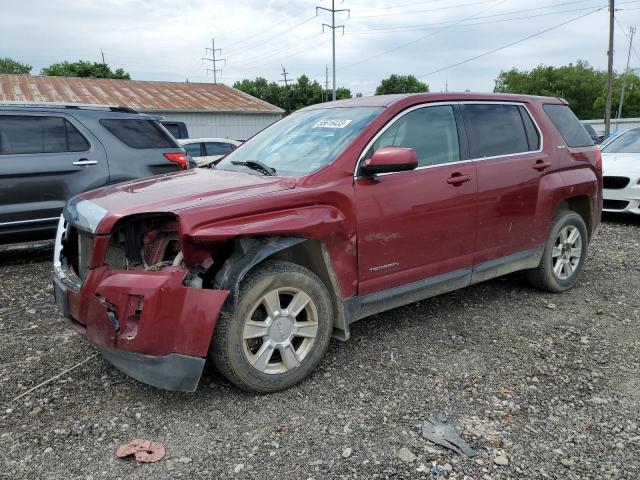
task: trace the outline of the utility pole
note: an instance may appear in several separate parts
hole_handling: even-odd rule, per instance
[[[328,86],[329,78],[328,69],[328,65],[326,65],[325,68],[325,81],[324,98],[324,102],[328,101],[328,90],[329,92]]]
[[[102,63],[106,65],[106,64],[105,60],[104,55],[102,48],[101,51]]]
[[[611,109],[613,81],[613,57],[614,53],[613,49],[614,45],[614,27],[615,15],[614,0],[609,0],[609,35],[608,60],[607,94],[605,108],[605,139],[610,133]]]
[[[282,71],[281,76],[283,76],[283,80],[279,80],[280,82],[284,82],[285,88],[285,104],[287,112],[289,112],[289,108],[288,89],[288,82],[287,75],[290,73],[286,71],[284,65],[280,65],[282,66]]]
[[[215,49],[215,43],[214,38],[212,38],[212,47],[210,48],[207,47],[205,50],[205,55],[207,51],[211,51],[212,58],[203,57],[202,60],[206,60],[212,62],[213,69],[206,68],[207,75],[211,70],[214,75],[214,84],[217,83],[217,73],[223,71],[217,67],[217,63],[222,62],[226,65],[226,59],[216,58],[216,52],[222,53],[221,49]]]
[[[337,100],[336,99],[336,59],[335,36],[335,30],[341,28],[344,35],[344,25],[335,26],[335,14],[341,12],[347,12],[348,16],[347,18],[350,18],[350,9],[335,9],[335,0],[331,0],[331,9],[326,8],[322,7],[316,7],[316,17],[319,10],[323,10],[331,13],[331,17],[332,21],[331,25],[323,23],[322,28],[323,34],[325,27],[332,29],[332,59],[333,81],[332,90],[333,88],[333,101]]]
[[[635,27],[629,27],[629,45],[628,54],[625,71],[625,75],[622,80],[622,85],[617,115],[616,130],[619,128],[619,121],[621,118],[624,99],[625,88],[626,84],[626,78],[629,71],[630,54],[631,54],[633,38],[635,33]]]

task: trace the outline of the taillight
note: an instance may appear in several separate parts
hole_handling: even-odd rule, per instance
[[[187,162],[188,162],[187,158],[186,151],[182,150],[184,151],[180,153],[165,153],[163,154],[165,158],[174,163],[176,163],[180,166],[181,170],[187,170]]]
[[[600,172],[602,171],[602,156],[601,152],[599,148],[596,148],[594,154],[595,152],[595,166],[597,171]]]

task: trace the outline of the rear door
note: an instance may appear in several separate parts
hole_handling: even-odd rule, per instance
[[[68,199],[77,194],[100,186],[108,182],[109,172],[104,149],[98,140],[81,124],[72,117],[64,114],[42,112],[30,113],[3,111],[0,116],[0,230],[7,231],[26,228],[37,228],[55,225],[62,209]]]
[[[509,103],[471,102],[461,105],[468,137],[470,154],[476,165],[478,188],[478,210],[477,255],[474,263],[479,264],[537,247],[539,236],[537,230],[546,226],[536,225],[536,211],[541,177],[552,168],[552,158],[542,150],[542,142],[540,132],[524,104]]]
[[[469,161],[465,137],[458,128],[460,121],[457,104],[438,104],[416,107],[402,114],[393,121],[378,135],[363,157],[368,159],[378,149],[385,146],[409,147],[416,150],[419,165],[416,170],[379,175],[373,178],[356,178],[355,185],[358,221],[359,296],[369,294],[428,278],[442,276],[464,282],[470,273],[475,249],[476,207],[477,184],[474,163]]]

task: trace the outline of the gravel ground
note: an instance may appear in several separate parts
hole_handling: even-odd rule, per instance
[[[387,478],[494,479],[517,478],[640,478],[640,218],[605,216],[578,287],[559,296],[529,289],[520,273],[381,314],[353,325],[351,342],[333,342],[324,361],[310,379],[283,393],[259,396],[242,393],[209,369],[195,394],[163,392],[130,380],[99,356],[15,402],[12,398],[94,354],[92,348],[68,328],[53,306],[50,276],[50,249],[0,251],[0,478],[96,479],[101,478]],[[437,412],[446,413],[450,422],[480,453],[473,461],[431,443],[421,437],[421,423]],[[157,463],[141,465],[114,457],[117,446],[135,438],[148,438],[165,444],[167,455]]]

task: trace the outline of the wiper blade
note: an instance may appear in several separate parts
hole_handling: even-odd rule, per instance
[[[276,171],[275,168],[269,166],[259,161],[250,160],[248,161],[232,161],[231,163],[234,165],[239,165],[247,167],[254,170],[260,171],[266,175],[271,176],[275,175]]]

